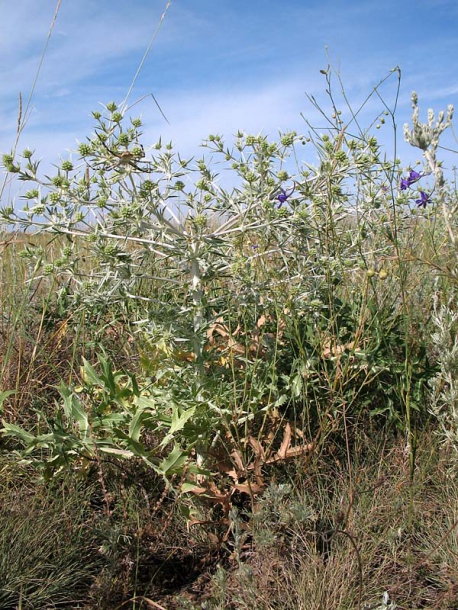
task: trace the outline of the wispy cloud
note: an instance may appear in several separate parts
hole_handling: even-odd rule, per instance
[[[212,0],[173,2],[132,93],[131,103],[153,92],[171,124],[166,124],[151,97],[147,97],[130,112],[143,115],[146,143],[171,139],[184,157],[199,154],[199,142],[213,131],[229,139],[239,129],[276,136],[278,130],[307,131],[301,112],[314,125],[325,128],[324,120],[308,101],[305,94],[313,95],[328,114],[331,109],[325,79],[318,70],[327,66],[326,44],[335,70],[339,67],[348,100],[354,111],[364,104],[359,116],[362,128],[368,127],[384,107],[377,95],[365,100],[389,70],[400,63],[403,70],[400,95],[397,101],[399,133],[410,116],[410,92],[417,89],[422,107],[445,107],[458,94],[458,43],[453,25],[444,21],[444,16],[456,16],[455,5],[445,0],[420,0],[407,19],[399,14],[399,1],[391,0],[350,4],[335,0],[291,1],[286,8],[283,0],[219,3]],[[90,0],[75,2],[62,2],[37,85],[28,124],[23,133],[20,145],[34,147],[49,164],[92,132],[91,112],[110,100],[123,101],[144,52],[165,8],[165,0],[138,0],[135,4],[114,0],[108,5]],[[3,10],[0,25],[0,81],[0,150],[9,150],[15,137],[19,90],[25,99],[33,81],[56,5],[55,0],[23,0]],[[397,83],[393,77],[378,90],[390,109],[395,106]],[[334,77],[333,90],[346,123],[352,118],[340,91],[340,83]],[[393,136],[386,126],[376,133],[391,151]],[[402,146],[402,132],[398,149],[410,159],[416,152]]]

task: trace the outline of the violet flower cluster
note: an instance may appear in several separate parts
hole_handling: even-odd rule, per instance
[[[413,170],[411,170],[408,178],[405,178],[401,180],[400,187],[401,190],[406,190],[413,184],[423,177],[423,175]]]
[[[401,180],[400,187],[401,190],[406,190],[423,177],[425,175],[412,170],[411,170],[408,177]],[[426,205],[431,202],[430,196],[423,191],[420,191],[420,198],[415,200],[417,207],[421,207],[426,208]]]
[[[280,193],[276,198],[279,202],[278,208],[282,208],[281,207],[288,199],[293,193],[295,189],[295,183],[292,188],[288,191],[282,188],[280,188]]]

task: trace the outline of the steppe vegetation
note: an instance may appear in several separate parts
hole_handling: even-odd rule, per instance
[[[95,130],[78,148],[78,162],[65,158],[52,176],[43,176],[33,151],[2,155],[7,185],[23,181],[22,199],[13,206],[3,189],[0,318],[1,411],[0,607],[5,610],[55,608],[381,610],[458,607],[458,488],[457,477],[458,419],[457,194],[454,182],[445,178],[440,161],[440,136],[451,124],[453,108],[421,123],[417,97],[412,95],[413,119],[405,134],[424,164],[412,168],[386,156],[373,133],[377,125],[395,124],[395,109],[387,105],[368,130],[359,126],[357,114],[344,99],[334,102],[330,69],[323,74],[331,103],[325,129],[305,124],[306,136],[285,132],[276,139],[240,132],[229,147],[217,133],[205,140],[206,158],[185,160],[168,144],[142,142],[141,121],[113,102],[94,114]]]

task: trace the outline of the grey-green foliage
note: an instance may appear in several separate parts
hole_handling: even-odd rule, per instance
[[[282,168],[301,138],[294,133],[282,135],[279,142],[271,142],[265,137],[240,133],[232,148],[226,147],[220,136],[210,136],[206,145],[232,172],[235,188],[228,190],[219,185],[219,177],[203,158],[194,162],[183,159],[160,141],[146,154],[141,144],[140,120],[135,119],[126,127],[127,120],[111,103],[105,116],[94,112],[97,123],[95,134],[79,147],[80,165],[64,160],[55,175],[48,179],[39,177],[39,165],[27,150],[20,161],[4,158],[5,167],[34,186],[23,195],[26,201],[22,211],[6,207],[2,210],[3,222],[68,236],[68,244],[62,247],[61,256],[52,261],[40,260],[43,275],[52,275],[72,282],[72,291],[78,305],[87,307],[124,298],[141,299],[147,309],[170,321],[187,320],[194,339],[192,349],[200,354],[203,329],[210,309],[220,310],[222,302],[211,289],[217,281],[233,282],[239,298],[263,287],[255,278],[275,262],[278,278],[283,276],[303,297],[326,275],[337,273],[342,266],[358,265],[361,257],[360,236],[367,224],[366,234],[377,220],[369,208],[386,177],[378,156],[378,146],[374,138],[359,141],[345,138],[336,125],[330,134],[317,135],[314,141],[319,155],[319,166],[302,168],[294,175]],[[280,188],[296,184],[296,190],[288,203],[280,210],[277,198]],[[89,264],[83,265],[81,251],[77,254],[72,240],[75,236],[85,239]],[[350,231],[344,221],[358,208],[359,226]],[[356,179],[359,191],[353,196],[348,190]],[[22,255],[33,257],[35,252],[27,248]],[[170,294],[178,295],[173,304],[170,300]]]
[[[449,445],[458,451],[458,386],[456,382],[458,371],[458,340],[457,335],[458,315],[456,311],[456,295],[454,291],[445,303],[440,292],[436,291],[434,298],[432,320],[434,331],[431,335],[431,341],[440,370],[430,384],[430,410],[436,416],[439,423],[439,433]],[[442,211],[442,218],[451,243],[456,249],[457,239],[456,216],[457,206],[444,190],[445,182],[441,165],[437,160],[436,155],[441,134],[452,124],[454,109],[453,105],[448,106],[446,116],[443,110],[439,112],[436,122],[433,109],[428,109],[428,123],[420,123],[419,118],[418,95],[412,92],[412,131],[407,123],[403,128],[406,141],[422,150],[426,161],[426,169],[433,173]],[[456,265],[448,263],[446,271],[449,278],[455,281],[456,275]],[[440,282],[440,276],[436,273],[438,286]],[[454,259],[456,264],[456,250]]]
[[[444,111],[440,111],[438,115],[437,121],[435,121],[435,115],[432,109],[428,109],[428,123],[420,123],[419,117],[418,95],[413,91],[411,98],[413,111],[412,118],[412,131],[407,123],[404,126],[404,135],[407,142],[414,146],[419,148],[424,151],[430,150],[432,154],[436,153],[440,137],[444,130],[451,125],[454,111],[454,107],[450,104],[447,109],[446,117]]]
[[[334,312],[338,299],[357,300],[361,273],[378,258],[392,254],[392,236],[373,239],[392,208],[394,186],[385,184],[396,177],[396,166],[381,161],[376,139],[362,133],[360,138],[347,136],[340,119],[324,135],[315,132],[312,139],[319,163],[290,169],[285,164],[295,153],[295,144],[305,141],[294,132],[281,136],[278,142],[240,132],[232,148],[227,147],[220,136],[209,136],[206,147],[232,171],[233,189],[223,189],[215,172],[204,159],[184,160],[160,140],[146,153],[141,142],[141,121],[123,116],[114,104],[108,104],[106,114],[95,113],[96,131],[78,150],[82,162],[77,166],[70,160],[63,161],[54,176],[41,178],[31,152],[25,150],[20,160],[4,156],[5,168],[33,186],[24,194],[25,204],[21,211],[6,205],[1,212],[4,224],[28,227],[69,238],[57,260],[45,261],[40,250],[37,260],[43,274],[67,283],[75,307],[90,309],[128,300],[142,304],[142,315],[134,321],[156,343],[168,335],[173,347],[166,345],[153,374],[158,382],[147,396],[134,390],[103,413],[100,395],[85,388],[91,400],[84,403],[68,389],[62,392],[61,417],[44,437],[6,425],[3,432],[20,438],[30,451],[47,448],[60,467],[68,457],[98,451],[150,460],[150,465],[164,473],[179,470],[193,447],[215,443],[223,425],[244,425],[265,414],[275,401],[285,404],[290,396],[280,396],[273,358],[260,365],[268,370],[265,387],[257,391],[254,381],[247,397],[245,388],[234,406],[234,379],[216,374],[213,384],[206,360],[207,331],[220,317],[234,328],[244,319],[246,335],[255,328],[260,315],[291,311],[312,318],[319,316],[321,337],[312,348],[321,355],[327,340],[340,335]],[[159,436],[159,448],[173,447],[168,456],[149,455],[138,431],[146,428]],[[178,367],[172,361],[177,348],[194,355]],[[285,187],[295,190],[285,202],[278,199]],[[102,393],[111,393],[109,377],[101,385]],[[98,417],[86,422],[86,411],[94,409]],[[26,249],[23,256],[34,258],[35,252]],[[75,240],[85,243],[76,252]],[[92,377],[86,363],[86,379]],[[249,361],[246,371],[255,371]],[[259,385],[259,374],[252,377]]]
[[[444,440],[448,444],[458,453],[458,312],[456,312],[456,297],[455,292],[446,303],[441,303],[437,293],[435,297],[434,310],[432,321],[435,329],[431,336],[431,341],[436,353],[437,360],[440,370],[430,384],[431,389],[430,396],[431,403],[430,410],[437,418],[439,425],[438,432]]]
[[[425,167],[427,173],[431,172],[434,177],[438,200],[442,207],[442,216],[451,242],[456,248],[457,238],[456,229],[453,224],[456,215],[457,207],[450,199],[446,200],[444,189],[445,181],[442,166],[437,157],[437,150],[440,138],[445,129],[451,127],[454,111],[453,105],[448,105],[446,116],[444,111],[440,111],[436,121],[433,109],[428,109],[428,123],[423,123],[419,121],[419,115],[418,96],[414,91],[411,97],[413,110],[412,117],[412,130],[407,123],[404,126],[404,136],[406,141],[413,146],[422,150],[426,162]]]
[[[230,192],[220,187],[216,175],[202,158],[193,163],[183,159],[159,140],[150,155],[145,153],[141,144],[140,120],[135,119],[125,128],[126,121],[115,105],[109,104],[106,117],[94,112],[97,123],[95,134],[79,147],[80,165],[64,160],[54,176],[42,179],[38,173],[39,165],[26,150],[19,166],[15,165],[6,154],[3,161],[6,168],[34,186],[24,194],[26,202],[22,210],[14,210],[8,206],[2,210],[4,222],[67,236],[69,240],[56,260],[41,263],[42,274],[70,280],[77,305],[91,307],[128,298],[142,300],[152,317],[170,322],[176,327],[185,321],[180,330],[196,355],[201,356],[204,328],[209,308],[217,309],[217,304],[209,299],[209,287],[215,278],[237,278],[240,270],[235,249],[238,242],[248,239],[254,245],[262,238],[271,242],[270,255],[286,256],[286,242],[294,215],[276,209],[275,196],[284,180],[290,180],[287,172],[279,173],[277,166],[289,153],[297,139],[296,133],[283,138],[283,143],[269,143],[266,138],[240,135],[235,146],[238,161],[218,136],[212,136],[209,141],[219,155],[233,162],[238,185]],[[82,265],[82,255],[75,254],[74,237],[86,240],[89,264]],[[248,264],[260,256],[252,250],[243,262]],[[179,295],[172,304],[169,296],[175,294]],[[33,257],[34,253],[29,249],[23,255]]]

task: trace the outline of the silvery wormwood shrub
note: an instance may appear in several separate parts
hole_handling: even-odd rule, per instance
[[[92,136],[78,147],[79,163],[64,159],[53,176],[41,177],[33,153],[26,149],[20,158],[3,155],[4,169],[32,186],[23,196],[26,205],[19,209],[8,204],[1,209],[2,224],[65,237],[59,259],[43,261],[43,253],[28,249],[22,254],[41,266],[41,273],[66,282],[76,307],[88,309],[129,299],[143,304],[144,317],[137,320],[140,330],[154,340],[167,336],[194,356],[183,363],[184,369],[167,388],[157,387],[148,392],[128,391],[128,407],[123,388],[113,384],[109,364],[104,382],[86,362],[91,387],[103,387],[107,395],[114,395],[125,416],[105,420],[103,449],[135,454],[145,458],[146,449],[141,446],[141,429],[151,424],[168,442],[175,442],[173,463],[181,465],[192,447],[212,444],[222,425],[234,424],[234,415],[223,393],[215,397],[214,385],[208,389],[208,371],[205,366],[207,329],[216,319],[252,314],[253,322],[265,310],[297,312],[311,317],[331,318],[330,307],[334,289],[368,266],[368,259],[390,253],[391,243],[372,241],[389,207],[393,205],[392,192],[385,184],[395,175],[393,165],[379,160],[379,147],[374,137],[350,137],[339,119],[325,134],[313,133],[310,138],[318,165],[304,164],[290,174],[291,159],[297,155],[296,145],[306,140],[295,133],[282,134],[278,142],[271,142],[265,137],[238,133],[232,148],[226,147],[220,136],[210,136],[205,144],[215,157],[214,166],[229,168],[233,186],[229,190],[221,186],[219,176],[204,159],[186,160],[160,141],[146,151],[141,141],[141,119],[128,120],[112,102],[103,114],[95,111],[96,128]],[[79,397],[71,398],[68,388],[63,390],[64,412],[68,420],[74,412],[81,432],[95,442]],[[75,253],[75,239],[84,242],[90,264],[83,264]],[[8,433],[21,435],[23,442],[32,442],[30,437],[10,427]],[[272,400],[254,406],[261,412],[272,407]],[[256,416],[245,409],[239,412],[245,422]],[[285,400],[270,388],[273,400]],[[117,426],[117,435],[109,436],[110,427]]]
[[[430,408],[433,415],[437,418],[439,425],[438,432],[446,444],[452,448],[454,452],[458,452],[458,386],[457,382],[458,368],[458,314],[456,310],[456,294],[454,291],[447,303],[440,303],[439,294],[435,293],[434,308],[432,319],[434,330],[431,336],[431,340],[436,356],[440,370],[430,384]]]
[[[428,109],[428,123],[422,123],[419,119],[418,95],[414,91],[411,97],[412,105],[412,128],[406,123],[404,127],[404,135],[407,142],[423,151],[425,162],[425,175],[429,172],[433,174],[438,201],[443,217],[436,222],[440,245],[438,249],[447,262],[444,266],[441,261],[433,267],[436,285],[433,302],[431,343],[439,369],[438,373],[430,382],[429,400],[431,413],[436,417],[439,425],[438,433],[454,451],[458,451],[458,388],[457,384],[458,362],[458,343],[457,334],[458,315],[456,311],[456,292],[455,285],[457,276],[456,253],[458,232],[456,223],[458,207],[456,200],[456,194],[447,189],[441,162],[437,158],[437,151],[441,135],[452,123],[454,107],[449,104],[446,114],[441,110],[435,118],[434,110]],[[446,234],[451,247],[448,253],[443,238]]]

